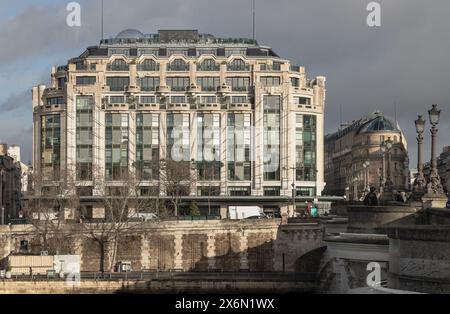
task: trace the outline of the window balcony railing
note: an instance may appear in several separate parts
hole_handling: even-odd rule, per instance
[[[141,86],[140,89],[141,87],[141,91],[156,91],[159,86]]]
[[[187,86],[171,86],[170,89],[171,87],[171,91],[179,92],[183,92],[187,90]]]
[[[174,65],[168,64],[167,67],[167,71],[179,71],[177,72],[184,71],[189,71],[189,66],[188,64],[184,65]]]
[[[138,64],[137,66],[137,70],[140,71],[159,71],[160,69],[160,68],[159,64]]]
[[[197,71],[220,71],[220,65],[216,65],[218,64],[214,65],[197,65]]]
[[[215,86],[202,86],[201,89],[203,91],[209,92],[213,92],[217,91],[217,87]]]
[[[246,64],[247,65],[228,65],[227,68],[228,71],[233,71],[237,72],[242,71],[250,71],[251,68],[250,65]]]
[[[120,65],[108,64],[107,67],[107,71],[129,71],[129,65]]]
[[[109,87],[109,91],[125,91],[127,87],[128,86],[112,86],[106,85]]]
[[[243,86],[232,86],[232,91],[239,92],[245,92],[249,90],[249,87]]]

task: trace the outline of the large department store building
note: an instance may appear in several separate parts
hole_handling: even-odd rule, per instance
[[[308,78],[304,67],[295,65],[278,55],[269,47],[260,45],[252,39],[230,38],[219,38],[192,30],[176,31],[172,30],[160,31],[156,34],[145,35],[135,30],[125,30],[115,38],[102,40],[98,46],[89,47],[78,57],[69,60],[67,65],[52,68],[50,87],[40,85],[33,88],[34,135],[33,166],[39,182],[37,192],[43,194],[67,179],[67,173],[74,173],[83,201],[95,207],[99,180],[113,186],[119,184],[123,173],[131,170],[139,179],[136,197],[165,197],[165,189],[150,189],[159,186],[162,168],[158,165],[167,160],[184,161],[194,165],[196,180],[182,199],[186,202],[196,201],[203,211],[206,202],[224,216],[229,205],[246,205],[259,206],[269,212],[279,211],[292,214],[292,199],[294,188],[299,206],[305,206],[300,202],[319,197],[324,189],[324,133],[325,77]]]

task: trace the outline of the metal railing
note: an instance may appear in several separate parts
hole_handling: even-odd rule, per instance
[[[97,281],[152,281],[184,281],[188,280],[199,281],[274,281],[284,282],[307,281],[315,281],[317,273],[273,272],[253,272],[249,271],[231,272],[218,270],[204,271],[190,271],[186,272],[182,270],[173,270],[169,271],[146,270],[138,272],[125,272],[121,273],[117,272],[81,272],[78,278],[82,281],[92,280]],[[67,281],[67,276],[60,277],[59,274],[48,274],[46,275],[12,275],[10,279],[0,279],[0,281]]]

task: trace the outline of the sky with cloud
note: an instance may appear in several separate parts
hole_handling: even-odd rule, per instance
[[[379,0],[382,9],[381,28],[369,28],[366,23],[368,0],[256,0],[257,9],[256,26],[256,37],[260,44],[269,45],[280,55],[306,67],[310,76],[325,75],[327,79],[326,133],[336,130],[340,123],[340,109],[342,105],[342,121],[351,121],[378,109],[393,117],[397,105],[397,118],[409,141],[412,168],[416,162],[415,128],[413,122],[419,113],[424,115],[433,102],[439,104],[442,110],[439,149],[450,143],[450,0],[399,0],[393,1]],[[51,66],[64,64],[72,57],[80,55],[86,47],[98,44],[101,36],[100,23],[101,0],[79,0],[82,11],[82,27],[70,28],[66,25],[67,0],[0,0],[0,142],[22,145],[23,162],[31,161],[32,130],[31,87],[40,83],[48,84]],[[251,0],[105,0],[105,37],[113,37],[123,29],[136,28],[145,33],[153,33],[160,29],[197,29],[201,32],[227,37],[252,37]],[[428,139],[426,143],[427,159],[430,144]]]

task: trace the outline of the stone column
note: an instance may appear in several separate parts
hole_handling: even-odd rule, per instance
[[[160,160],[167,160],[167,115],[166,111],[160,111],[159,116],[159,144]],[[160,187],[160,195],[164,195],[167,194],[163,183]],[[159,171],[164,171],[164,168]],[[164,175],[161,176],[164,177]]]
[[[102,183],[104,179],[105,175],[105,124],[106,112],[103,110],[101,110],[103,94],[99,91],[95,96],[95,103],[93,115],[94,115],[93,122],[93,163],[94,195],[101,195],[104,193]]]
[[[137,86],[137,64],[135,63],[131,63],[130,65],[129,63],[130,75],[130,86],[135,87]]]
[[[227,205],[220,205],[220,213],[221,219],[227,219],[228,217],[228,210]]]
[[[215,268],[215,255],[216,257],[215,250],[215,234],[213,233],[208,233],[207,238],[207,256],[206,256],[208,259],[208,269],[214,270]]]
[[[128,142],[129,142],[128,149],[128,166],[130,173],[135,170],[134,163],[135,165],[136,157],[136,113],[131,111],[130,111],[128,115],[129,119],[128,126],[129,139]]]
[[[174,268],[177,269],[184,269],[183,266],[183,255],[182,250],[183,244],[182,233],[180,232],[176,232],[174,238],[174,249],[175,247],[174,254]]]
[[[253,160],[253,165],[252,169],[253,173],[253,181],[252,188],[254,191],[254,195],[262,195],[262,188],[264,173],[263,159],[264,159],[263,153],[264,143],[263,108],[263,96],[261,93],[260,83],[255,83],[255,107],[254,114],[252,118],[253,133],[252,136],[252,147],[254,159]]]
[[[197,140],[198,133],[197,112],[193,112],[189,114],[190,126],[190,160],[195,160],[195,165],[194,163],[195,168],[192,168],[191,172],[191,176],[194,178],[198,177],[197,176],[197,168],[196,163],[198,159],[197,148],[198,150],[198,138]],[[195,183],[195,179],[191,187],[191,196],[196,196],[197,194],[197,187]]]
[[[141,236],[141,265],[142,269],[149,269],[150,267],[150,260],[149,245],[148,241],[147,234],[143,233]]]
[[[324,117],[323,113],[316,115],[317,119],[316,131],[317,137],[317,150],[316,154],[317,158],[316,163],[317,170],[316,187],[316,195],[321,196],[322,192],[325,187],[324,168],[324,158],[325,154],[324,149]]]
[[[227,161],[227,152],[228,154],[227,148],[228,150],[227,143],[227,113],[223,111],[220,115],[221,134],[220,137],[221,141],[220,154],[220,160],[222,164],[221,171],[221,195],[226,195],[227,193],[227,178],[228,180],[227,173],[228,164]],[[221,208],[221,214],[222,212],[222,206]]]

